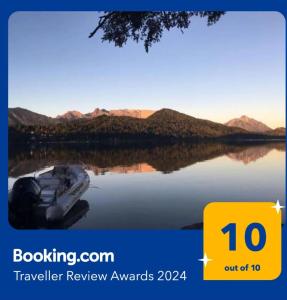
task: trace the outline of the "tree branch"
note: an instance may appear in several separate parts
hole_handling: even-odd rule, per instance
[[[111,12],[103,16],[99,17],[99,19],[100,19],[96,28],[90,33],[89,38],[93,37],[96,33],[104,24],[107,20],[109,18],[115,13],[113,12]]]

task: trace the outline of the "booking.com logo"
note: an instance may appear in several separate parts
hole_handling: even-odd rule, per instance
[[[65,263],[72,266],[78,263],[110,263],[115,261],[115,256],[113,252],[82,252],[78,254],[77,252],[71,252],[57,251],[57,249],[52,249],[52,251],[48,251],[46,248],[41,251],[33,252],[25,252],[21,249],[15,248],[13,251],[13,263],[19,263],[23,262],[28,263],[32,262],[39,263]]]

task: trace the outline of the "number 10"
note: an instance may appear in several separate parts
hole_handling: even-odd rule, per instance
[[[259,223],[251,223],[246,227],[245,234],[245,243],[248,249],[252,251],[259,251],[265,246],[266,240],[266,233],[265,229],[263,225]],[[222,229],[223,234],[229,233],[229,250],[232,251],[236,251],[236,237],[237,239],[236,232],[236,223],[229,223],[228,225],[223,228]],[[252,234],[254,230],[257,230],[259,234],[259,240],[257,244],[254,244],[252,240]]]

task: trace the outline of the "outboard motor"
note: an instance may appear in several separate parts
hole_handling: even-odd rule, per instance
[[[33,177],[22,177],[15,182],[11,192],[10,204],[10,208],[15,215],[29,216],[33,213],[33,209],[35,205],[40,201],[41,188],[37,180]]]

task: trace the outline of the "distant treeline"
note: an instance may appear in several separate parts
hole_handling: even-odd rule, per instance
[[[282,136],[275,136],[271,134],[261,134],[251,133],[239,128],[225,126],[225,125],[195,118],[168,109],[164,109],[155,113],[147,119],[142,119],[127,117],[100,116],[92,119],[79,119],[67,122],[62,122],[57,124],[35,125],[26,126],[22,125],[17,125],[9,128],[9,143],[56,142],[102,142],[107,141],[112,143],[116,143],[132,141],[145,142],[153,141],[176,140],[197,140],[205,138],[212,139],[271,139],[282,138]]]

